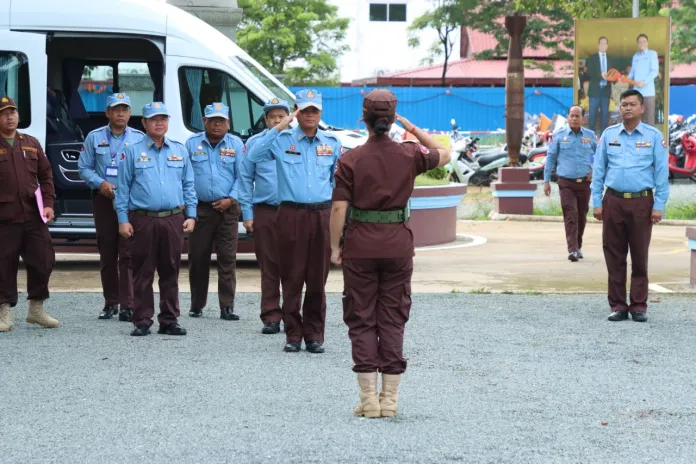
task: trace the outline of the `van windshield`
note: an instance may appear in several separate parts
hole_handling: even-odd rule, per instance
[[[251,62],[240,56],[234,56],[230,59],[236,60],[240,63],[255,77],[266,87],[273,93],[275,97],[286,100],[292,106],[294,106],[295,100],[294,95],[293,95],[285,90],[267,76]]]

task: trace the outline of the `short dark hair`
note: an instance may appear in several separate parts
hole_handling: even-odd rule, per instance
[[[642,33],[638,35],[636,41],[637,41],[642,37],[643,37],[647,40],[649,40],[647,35],[644,33]]]
[[[570,111],[573,109],[571,108],[577,107],[581,109],[581,114],[584,118],[585,114],[585,111],[583,107],[579,105],[571,105],[568,110],[568,114],[570,114]]]
[[[641,104],[643,104],[644,100],[643,96],[638,90],[634,89],[630,89],[623,92],[620,96],[620,101],[623,101],[625,98],[633,96],[637,96]]]
[[[602,41],[603,40],[604,40],[608,43],[609,42],[607,37],[605,36],[600,36],[598,40],[598,43]]]

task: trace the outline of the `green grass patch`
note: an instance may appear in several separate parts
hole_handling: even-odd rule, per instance
[[[684,220],[696,220],[696,203],[691,203],[681,202],[683,203],[667,204],[666,206],[665,215],[665,219]]]
[[[433,186],[448,185],[450,180],[446,179],[435,179],[424,174],[420,174],[422,175],[417,176],[415,180],[415,186]]]
[[[481,288],[477,289],[473,289],[467,292],[470,294],[491,294],[491,290],[487,288]]]

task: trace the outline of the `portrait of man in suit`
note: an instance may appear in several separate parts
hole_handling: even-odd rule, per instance
[[[589,98],[589,129],[594,130],[599,137],[608,124],[609,110],[609,103],[612,96],[612,83],[606,80],[608,70],[614,68],[614,64],[607,55],[608,45],[608,38],[603,36],[598,39],[597,53],[589,56],[586,61],[587,75],[589,78],[589,84],[587,93]],[[598,112],[601,112],[600,125],[598,130],[596,126]]]

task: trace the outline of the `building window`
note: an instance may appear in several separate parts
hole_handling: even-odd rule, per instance
[[[215,69],[205,68],[183,67],[179,69],[180,92],[182,103],[183,116],[186,127],[193,132],[200,132],[204,130],[202,119],[205,106],[217,102],[222,102],[230,108],[230,132],[244,139],[266,128],[263,118],[263,104],[236,80],[224,72]]]
[[[9,97],[15,101],[20,118],[18,128],[25,129],[31,125],[30,99],[29,78],[29,69],[27,56],[21,53],[0,51],[0,97]]]
[[[406,8],[406,4],[397,4],[373,3],[370,6],[370,21],[391,22],[405,22],[407,19]]]

